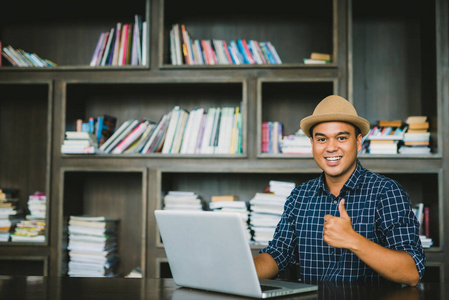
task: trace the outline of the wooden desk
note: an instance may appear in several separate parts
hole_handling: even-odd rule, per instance
[[[133,300],[137,299],[142,300],[152,299],[163,300],[168,299],[181,300],[232,299],[252,299],[222,294],[188,289],[176,286],[172,279],[101,278],[40,277],[8,277],[2,276],[0,280],[0,299],[29,300],[44,300],[48,299],[61,300],[71,299],[82,300],[86,299],[103,300]],[[429,299],[433,300],[446,298],[449,293],[449,284],[425,283],[421,284],[417,287],[403,287],[394,285],[372,285],[352,283],[337,283],[321,282],[319,286],[319,291],[297,296],[290,296],[275,298],[280,300],[293,299],[333,299],[337,300],[346,299],[359,300],[374,299],[387,299],[408,300]]]

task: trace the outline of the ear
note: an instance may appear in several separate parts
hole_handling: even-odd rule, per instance
[[[358,134],[357,139],[356,137],[357,149],[357,153],[359,153],[361,151],[362,147],[362,141],[363,139],[362,134]]]

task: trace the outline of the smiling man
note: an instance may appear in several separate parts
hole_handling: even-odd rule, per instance
[[[301,120],[300,126],[304,133],[309,136],[312,146],[314,160],[323,171],[322,175],[293,189],[285,204],[281,220],[277,226],[273,239],[254,259],[259,278],[272,278],[293,264],[299,262],[301,280],[309,282],[326,281],[352,281],[379,282],[385,280],[414,286],[419,283],[424,273],[426,259],[419,237],[419,224],[413,212],[408,195],[397,182],[363,168],[357,158],[357,153],[361,150],[362,138],[369,132],[370,124],[366,119],[359,117],[353,105],[340,96],[332,95],[322,100],[315,109],[312,115]]]

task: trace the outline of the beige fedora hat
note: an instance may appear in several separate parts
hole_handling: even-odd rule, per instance
[[[332,121],[340,121],[349,123],[355,125],[360,129],[362,136],[364,136],[370,131],[370,124],[366,119],[359,117],[356,110],[352,104],[344,98],[337,95],[330,95],[323,99],[316,107],[312,115],[302,119],[300,123],[300,127],[305,134],[310,138],[310,130],[315,124]]]

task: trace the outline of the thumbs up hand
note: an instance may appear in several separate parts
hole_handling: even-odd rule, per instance
[[[338,248],[348,248],[352,237],[357,234],[353,229],[351,219],[348,214],[345,208],[345,201],[346,200],[342,199],[339,204],[338,208],[340,213],[340,217],[336,217],[331,215],[327,215],[324,217],[323,232],[323,240],[330,246]]]

